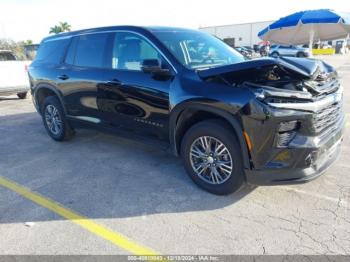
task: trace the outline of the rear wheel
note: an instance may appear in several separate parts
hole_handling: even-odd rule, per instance
[[[17,93],[17,97],[20,99],[26,99],[27,95],[27,92],[20,92],[22,93]]]
[[[44,102],[43,102],[41,111],[42,113],[42,117],[45,128],[52,139],[59,141],[69,140],[74,134],[74,130],[70,126],[65,117],[65,115],[61,104],[57,97],[50,96],[45,98]]]
[[[279,53],[277,52],[273,52],[271,55],[272,57],[277,58],[279,57]]]
[[[183,139],[181,149],[181,154],[184,161],[184,165],[187,172],[190,177],[197,185],[211,193],[219,195],[224,195],[232,193],[241,188],[245,180],[240,147],[238,142],[230,127],[223,122],[218,120],[206,120],[195,125],[188,130]]]

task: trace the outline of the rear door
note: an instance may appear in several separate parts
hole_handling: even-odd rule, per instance
[[[58,77],[60,80],[60,88],[64,94],[69,116],[73,118],[82,120],[97,124],[103,122],[103,116],[97,106],[97,99],[99,87],[107,78],[110,65],[108,60],[110,56],[111,49],[110,46],[113,34],[109,33],[95,33],[91,34],[87,34],[74,37],[71,41],[70,46],[67,52],[64,64],[61,69],[61,73]]]

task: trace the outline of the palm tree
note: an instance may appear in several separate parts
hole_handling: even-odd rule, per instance
[[[62,32],[67,32],[71,31],[71,25],[70,25],[66,22],[61,22],[59,23],[62,30]]]
[[[59,22],[59,25],[55,25],[54,27],[51,27],[49,33],[52,34],[50,33],[58,34],[58,33],[71,31],[71,25],[70,25],[66,22]]]
[[[55,25],[55,26],[50,28],[49,34],[53,33],[56,34],[63,32],[62,31],[62,30],[59,26]]]

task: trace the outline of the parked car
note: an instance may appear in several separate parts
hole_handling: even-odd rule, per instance
[[[285,56],[302,57],[308,57],[310,56],[310,52],[308,48],[300,47],[292,45],[287,46],[281,45],[272,45],[269,51],[269,55],[273,57]]]
[[[252,53],[256,51],[253,50],[255,49],[250,46],[241,46],[246,49]]]
[[[73,135],[76,128],[86,127],[115,132],[136,139],[155,141],[167,145],[175,155],[181,156],[187,173],[196,184],[213,194],[226,194],[236,191],[246,182],[253,184],[285,184],[305,182],[319,176],[333,163],[339,154],[344,125],[344,114],[342,110],[342,90],[335,69],[321,61],[297,58],[267,58],[248,60],[220,40],[206,33],[187,29],[156,27],[115,26],[64,33],[45,38],[41,44],[36,57],[29,69],[32,97],[37,111],[41,114],[44,126],[51,138],[57,141],[69,140]]]
[[[21,99],[25,99],[28,91],[29,91],[29,81],[27,73],[27,67],[31,61],[18,61],[15,55],[11,51],[5,50],[0,50],[0,95],[5,96],[15,94]]]
[[[252,58],[253,52],[243,47],[235,47],[234,49],[240,53],[244,56],[248,58]]]

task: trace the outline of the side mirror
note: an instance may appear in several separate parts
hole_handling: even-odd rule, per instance
[[[142,71],[146,73],[150,73],[158,75],[170,75],[170,71],[171,70],[162,68],[160,61],[157,59],[146,59],[142,61],[141,67]]]

